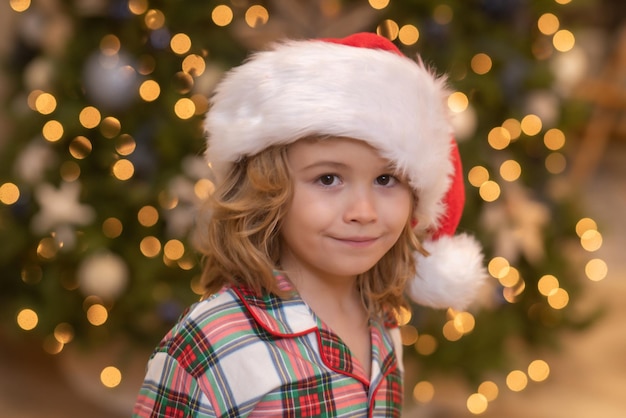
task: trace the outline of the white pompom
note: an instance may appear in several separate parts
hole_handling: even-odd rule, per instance
[[[483,256],[480,244],[473,237],[466,234],[461,234],[454,236],[443,236],[435,241],[427,241],[423,244],[425,249],[431,254],[427,258],[417,253],[417,271],[416,276],[409,285],[408,294],[416,303],[435,308],[452,308],[458,310],[465,310],[476,297],[487,276],[483,263]]]

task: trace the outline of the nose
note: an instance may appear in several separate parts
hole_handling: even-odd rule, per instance
[[[344,215],[345,222],[369,223],[373,222],[377,219],[378,215],[374,191],[366,187],[360,187],[352,190],[348,195]]]

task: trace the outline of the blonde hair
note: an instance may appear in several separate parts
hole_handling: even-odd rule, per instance
[[[260,294],[264,291],[283,297],[287,296],[279,287],[273,273],[279,268],[282,241],[280,236],[281,222],[289,208],[293,191],[287,157],[288,145],[271,146],[255,155],[235,163],[224,182],[218,186],[205,207],[206,220],[199,224],[197,240],[199,251],[204,254],[204,267],[202,279],[206,297],[225,286],[246,286]],[[408,306],[404,296],[404,290],[408,280],[415,276],[415,251],[424,252],[408,220],[398,240],[373,268],[358,276],[357,281],[363,302],[372,316],[386,316]]]

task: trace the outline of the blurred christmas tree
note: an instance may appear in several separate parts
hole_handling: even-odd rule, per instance
[[[567,136],[580,130],[586,109],[570,96],[585,57],[575,42],[576,17],[594,8],[594,0],[569,5],[569,0],[439,0],[390,2],[385,0],[250,1],[159,1],[137,0],[46,1],[10,0],[16,23],[13,54],[5,58],[4,69],[11,78],[11,90],[4,110],[13,122],[11,136],[0,144],[0,265],[4,274],[0,286],[0,312],[5,334],[36,335],[50,354],[60,353],[66,344],[100,345],[121,338],[152,348],[188,303],[196,301],[200,260],[188,242],[196,204],[212,190],[203,159],[204,141],[200,123],[212,88],[224,69],[240,62],[248,52],[281,37],[336,37],[363,30],[375,30],[393,40],[410,56],[418,53],[441,72],[449,73],[454,92],[449,101],[467,172],[468,202],[462,227],[477,235],[485,245],[492,282],[473,312],[437,312],[416,308],[403,328],[408,364],[419,369],[420,380],[441,371],[458,371],[475,383],[492,371],[508,372],[517,366],[510,350],[512,341],[529,348],[555,343],[560,331],[581,325],[589,318],[576,315],[575,304],[583,269],[565,254],[575,247],[593,251],[602,243],[593,219],[581,218],[562,180],[567,167]],[[606,273],[606,264],[595,258],[586,268],[588,278],[599,281]],[[416,385],[415,398],[428,400],[429,385]],[[548,366],[537,362],[536,380]]]

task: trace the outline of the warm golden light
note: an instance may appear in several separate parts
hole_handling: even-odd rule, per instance
[[[159,218],[159,214],[156,208],[148,205],[141,208],[138,213],[138,220],[141,225],[146,227],[150,227],[156,224]]]
[[[474,393],[468,397],[466,404],[468,411],[473,414],[478,415],[483,413],[487,410],[488,404],[487,398],[483,394],[479,393]]]
[[[458,330],[455,326],[455,324],[453,320],[448,320],[444,325],[442,331],[443,336],[449,341],[457,341],[462,338],[463,334],[463,333]]]
[[[210,180],[206,179],[200,179],[195,183],[194,188],[194,193],[200,200],[204,200],[209,197],[213,193],[215,189],[215,185]]]
[[[171,260],[177,260],[181,258],[184,254],[185,249],[183,243],[176,239],[172,239],[167,242],[164,246],[164,253],[167,258]]]
[[[38,112],[44,115],[51,114],[57,108],[57,103],[56,99],[52,94],[48,93],[43,93],[38,95],[35,101],[35,107]]]
[[[601,259],[591,259],[586,265],[585,268],[585,273],[589,280],[594,281],[598,281],[602,280],[607,276],[608,272],[608,267],[605,261]]]
[[[30,0],[10,0],[9,3],[10,7],[16,12],[23,12],[29,9],[31,2]]]
[[[389,4],[390,0],[368,0],[369,4],[373,9],[380,10],[386,8]]]
[[[113,164],[112,171],[113,175],[118,179],[124,181],[130,179],[134,174],[134,165],[129,160],[125,159],[120,159]]]
[[[42,259],[49,260],[53,259],[57,255],[59,248],[57,243],[54,238],[48,237],[44,237],[46,238],[41,239],[37,247],[36,252],[38,256]]]
[[[55,142],[59,140],[63,137],[64,131],[62,124],[58,121],[54,120],[50,120],[44,124],[42,130],[42,134],[45,139],[50,142]]]
[[[500,275],[501,276],[497,277],[501,285],[505,287],[511,287],[516,286],[519,282],[521,277],[518,269],[512,266],[507,267],[509,268],[504,268],[500,271]]]
[[[86,315],[88,320],[92,325],[96,326],[100,326],[104,324],[108,319],[108,310],[102,305],[97,303],[90,306],[87,310]]]
[[[426,356],[432,354],[437,348],[438,344],[436,339],[431,335],[427,334],[423,334],[418,337],[418,341],[414,345],[416,351],[420,354]]]
[[[100,379],[102,384],[107,387],[112,388],[118,386],[121,382],[122,378],[122,374],[118,368],[112,366],[108,366],[103,369],[100,375]]]
[[[542,122],[538,115],[530,114],[526,116],[521,120],[521,128],[524,133],[529,136],[533,136],[538,134],[542,128]]]
[[[101,120],[101,116],[100,111],[96,108],[92,106],[88,106],[83,108],[79,114],[79,121],[83,127],[88,129],[92,129],[99,125]]]
[[[246,10],[244,18],[248,26],[252,28],[256,28],[266,24],[269,19],[269,14],[266,8],[260,5],[253,5]]]
[[[398,38],[401,43],[408,46],[413,45],[418,42],[419,36],[419,31],[417,27],[410,24],[408,24],[401,27],[399,31]]]
[[[142,99],[147,102],[151,102],[155,100],[159,97],[160,93],[160,86],[156,81],[152,80],[147,80],[140,84],[139,90],[139,94]]]
[[[479,385],[478,389],[478,393],[482,394],[489,402],[493,401],[497,398],[499,393],[499,389],[497,385],[492,381],[484,381]]]
[[[0,188],[0,202],[6,205],[11,205],[17,202],[20,196],[20,192],[19,188],[14,184],[9,182],[1,185]]]
[[[17,323],[20,328],[24,330],[29,331],[35,328],[38,324],[39,319],[37,313],[31,309],[25,308],[20,311],[17,315]]]
[[[63,180],[67,182],[71,182],[77,180],[80,176],[81,171],[80,166],[76,162],[72,161],[66,161],[61,164],[59,172]]]
[[[510,132],[506,129],[501,127],[493,127],[488,134],[488,142],[493,149],[497,150],[501,150],[506,148],[510,144],[511,140]]]
[[[539,280],[537,284],[539,292],[546,297],[556,291],[559,287],[559,281],[555,276],[551,275],[543,275]]]
[[[476,187],[480,187],[483,183],[489,180],[489,172],[485,167],[481,166],[476,166],[469,170],[468,175],[468,180],[472,186]]]
[[[379,24],[376,30],[376,33],[381,36],[383,36],[393,41],[398,37],[399,29],[399,25],[394,21],[390,19],[386,19]]]
[[[554,309],[559,310],[564,308],[568,305],[569,301],[569,295],[567,291],[563,288],[559,288],[554,290],[549,294],[547,298],[548,300],[548,304]]]
[[[165,16],[162,11],[156,9],[152,9],[147,11],[144,18],[144,22],[147,27],[152,30],[157,30],[164,26],[165,22]]]
[[[136,147],[136,143],[133,137],[127,134],[122,134],[117,138],[115,147],[118,154],[124,156],[129,155],[133,153]]]
[[[161,249],[161,243],[156,237],[152,236],[144,237],[140,243],[140,250],[145,257],[151,258],[155,257],[160,253]]]
[[[520,370],[514,370],[509,373],[506,378],[506,384],[509,389],[515,392],[523,391],[526,387],[529,380],[524,372]]]
[[[91,153],[92,149],[92,145],[91,141],[87,138],[83,136],[77,136],[70,142],[69,147],[69,151],[72,156],[76,159],[83,159],[87,157]]]
[[[454,92],[448,97],[447,102],[448,106],[450,110],[456,113],[460,113],[466,110],[469,104],[469,99],[464,93],[460,92]]]
[[[100,131],[103,136],[109,139],[113,138],[119,134],[121,130],[121,122],[115,117],[110,116],[103,119],[100,126]]]
[[[176,103],[174,107],[174,111],[177,116],[181,119],[185,120],[191,118],[195,113],[195,104],[191,99],[187,98],[180,98]]]
[[[111,34],[108,34],[103,37],[100,42],[100,50],[103,54],[107,56],[111,56],[115,55],[119,53],[121,47],[121,43],[120,39],[116,36]]]
[[[73,340],[74,336],[74,329],[71,324],[65,323],[60,323],[55,327],[54,332],[54,336],[57,341],[63,344],[67,344]]]
[[[476,74],[483,75],[487,73],[491,70],[492,66],[492,60],[487,54],[483,53],[478,53],[472,57],[470,65],[472,69]]]
[[[541,382],[546,380],[549,376],[550,372],[550,368],[547,362],[539,359],[531,362],[528,368],[528,375],[530,379],[536,382]]]
[[[562,52],[566,52],[570,50],[574,47],[575,43],[575,38],[572,32],[565,30],[559,30],[554,34],[553,39],[553,44],[556,50]]]
[[[498,199],[501,191],[499,185],[495,182],[490,180],[485,182],[480,186],[479,190],[479,194],[484,201],[488,202],[492,202]]]
[[[433,11],[433,20],[440,25],[444,25],[448,24],[452,21],[453,17],[453,9],[449,5],[445,4],[438,4]]]
[[[413,397],[417,402],[422,403],[427,403],[431,401],[434,397],[435,391],[433,384],[427,381],[419,381],[415,386],[413,390]]]
[[[553,152],[547,156],[545,162],[545,166],[548,172],[552,174],[559,174],[565,171],[567,164],[566,159],[564,155],[558,152]]]
[[[405,346],[412,346],[417,342],[418,338],[418,331],[414,326],[410,325],[405,325],[400,327],[400,331],[402,343]]]
[[[547,35],[551,35],[555,33],[559,28],[560,24],[559,20],[557,16],[551,13],[546,13],[539,17],[537,24],[538,28],[542,34]]]
[[[554,128],[547,130],[544,136],[544,144],[549,150],[556,151],[562,148],[565,144],[566,139],[564,134],[561,130]]]
[[[597,230],[597,225],[596,223],[593,219],[586,217],[581,219],[576,223],[575,229],[578,236],[581,237],[586,232],[590,230]]]
[[[489,274],[493,277],[498,279],[507,275],[511,267],[508,261],[503,257],[496,256],[490,260],[487,267]]]
[[[511,140],[514,140],[519,138],[521,134],[522,130],[521,129],[521,123],[517,120],[513,118],[509,118],[502,123],[502,127],[508,131],[510,135]]]
[[[186,73],[194,77],[197,77],[203,74],[206,68],[206,64],[205,60],[201,56],[194,54],[190,54],[183,60],[182,65],[182,70]]]
[[[175,54],[181,55],[186,53],[190,50],[191,46],[191,39],[187,34],[183,33],[178,33],[173,36],[170,41],[170,47]]]
[[[596,251],[601,248],[603,242],[603,238],[601,233],[596,230],[587,230],[582,234],[581,239],[581,246],[587,251],[592,252]]]
[[[500,174],[503,179],[510,182],[517,180],[521,175],[521,170],[522,172],[521,166],[517,161],[513,160],[506,160],[501,164],[500,169]]]
[[[213,10],[211,15],[214,23],[218,26],[226,26],[231,23],[233,18],[233,14],[232,10],[229,6],[225,5],[217,5]]]
[[[114,217],[110,217],[105,220],[102,225],[102,230],[104,235],[109,238],[116,238],[120,236],[123,230],[123,226],[120,220]]]

